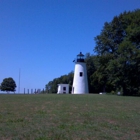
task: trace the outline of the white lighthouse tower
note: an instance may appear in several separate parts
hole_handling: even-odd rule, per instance
[[[75,65],[74,76],[72,90],[72,94],[85,94],[89,93],[88,86],[87,73],[86,64],[84,59],[84,55],[80,52],[80,54],[78,54],[76,59],[75,61]]]

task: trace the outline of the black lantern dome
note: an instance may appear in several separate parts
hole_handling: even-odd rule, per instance
[[[77,62],[84,62],[84,56],[81,51],[77,56]]]

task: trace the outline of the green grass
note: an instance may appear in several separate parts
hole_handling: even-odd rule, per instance
[[[0,139],[5,140],[17,140],[21,139],[34,140],[79,140],[106,140],[136,140],[140,139],[140,97],[128,97],[108,95],[57,95],[49,94],[47,95],[0,95]]]

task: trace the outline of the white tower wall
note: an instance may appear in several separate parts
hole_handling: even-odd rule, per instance
[[[86,63],[84,62],[76,62],[75,65],[74,77],[72,91],[73,94],[84,94],[89,93],[88,89],[88,85],[87,74]]]

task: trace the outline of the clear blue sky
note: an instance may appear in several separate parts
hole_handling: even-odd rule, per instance
[[[42,90],[48,82],[62,75],[67,74],[74,69],[74,65],[73,60],[81,50],[84,54],[88,52],[93,53],[93,49],[95,45],[94,38],[95,37],[100,34],[101,31],[105,22],[110,22],[116,14],[117,16],[122,12],[130,10],[131,11],[135,9],[140,8],[140,0],[0,0],[0,84],[4,78],[11,77],[14,79],[17,85],[17,90],[18,92],[19,73],[19,69],[21,70],[20,89],[22,93],[24,88],[29,89],[41,88]]]

